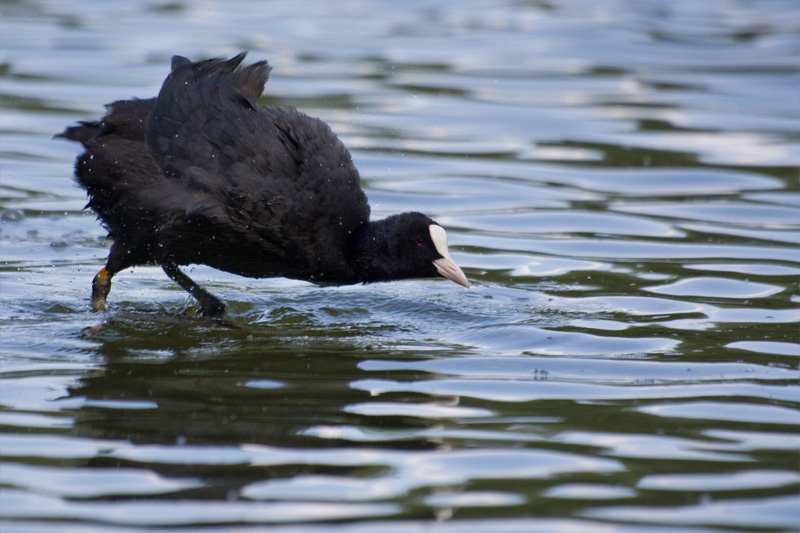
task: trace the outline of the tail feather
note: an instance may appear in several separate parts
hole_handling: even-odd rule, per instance
[[[64,138],[81,143],[85,148],[89,146],[99,134],[102,129],[102,123],[99,121],[80,121],[77,126],[72,126],[68,127],[62,132],[54,135],[54,138]]]
[[[74,180],[88,192],[89,200],[88,206],[99,215],[108,229],[117,234],[118,216],[114,216],[122,202],[132,194],[164,178],[145,148],[145,127],[148,115],[156,99],[117,101],[107,105],[107,113],[98,121],[82,121],[54,136],[82,143],[86,150],[76,158]]]
[[[94,141],[103,136],[114,136],[134,141],[144,142],[147,117],[155,102],[154,98],[149,99],[137,99],[117,101],[106,105],[107,112],[100,120],[92,121],[79,121],[77,125],[66,128],[63,132],[56,134],[53,138],[64,138],[81,143],[85,148],[89,149]]]

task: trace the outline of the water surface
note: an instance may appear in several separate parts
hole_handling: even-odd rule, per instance
[[[208,531],[288,531],[587,532],[792,531],[800,525],[800,308],[800,52],[800,10],[794,1],[679,1],[385,2],[42,2],[4,2],[0,22],[0,254],[0,528],[3,532],[80,531],[122,532],[201,527]],[[139,267],[116,276],[105,315],[89,311],[90,279],[103,264],[109,244],[70,177],[77,146],[50,137],[75,121],[99,117],[110,100],[156,95],[175,52],[196,59],[244,51],[275,66],[262,104],[294,105],[327,121],[351,149],[376,218],[406,210],[424,211],[448,228],[452,253],[474,284],[470,290],[436,279],[334,288],[287,280],[250,280],[200,267],[190,268],[192,277],[228,302],[227,319],[239,329],[179,318],[194,311],[194,302],[156,267]]]

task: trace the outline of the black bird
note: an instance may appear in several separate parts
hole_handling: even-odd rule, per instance
[[[291,107],[263,107],[258,104],[271,68],[265,60],[240,69],[245,53],[228,60],[212,59],[194,62],[177,55],[157,98],[119,101],[107,105],[107,113],[101,120],[80,122],[57,136],[81,142],[86,149],[76,160],[75,179],[88,192],[88,206],[96,212],[114,241],[106,264],[93,279],[92,307],[105,310],[112,277],[125,268],[146,264],[160,264],[167,275],[200,301],[202,315],[215,316],[224,312],[224,304],[184,274],[178,265],[201,264],[247,277],[285,277],[327,284],[365,283],[440,275],[468,288],[467,278],[448,253],[446,231],[427,216],[412,211],[370,223],[370,209],[350,154],[328,125]]]

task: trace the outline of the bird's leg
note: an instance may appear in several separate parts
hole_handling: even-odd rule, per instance
[[[199,311],[203,316],[210,317],[217,317],[223,314],[225,309],[225,304],[219,299],[204,289],[185,274],[173,263],[167,263],[162,265],[164,272],[174,281],[198,300],[201,306]]]
[[[95,276],[92,283],[92,308],[96,311],[107,311],[107,305],[106,300],[111,288],[111,278],[113,277],[113,273],[109,271],[107,267],[103,267]]]

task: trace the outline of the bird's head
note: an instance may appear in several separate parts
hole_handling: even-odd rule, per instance
[[[430,277],[440,275],[465,287],[471,286],[465,275],[449,254],[446,231],[437,223],[421,213],[404,213],[398,215],[394,215],[376,223],[369,238],[374,241],[373,256],[370,261],[373,267],[380,271],[381,280]],[[367,245],[372,248],[373,243]]]

